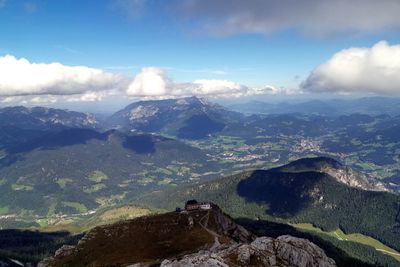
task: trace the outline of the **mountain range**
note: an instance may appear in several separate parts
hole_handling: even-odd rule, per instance
[[[299,100],[290,102],[270,103],[272,102],[253,101],[229,105],[227,106],[232,110],[248,114],[286,114],[291,113],[312,114],[327,115],[331,116],[346,115],[357,113],[373,115],[379,115],[384,114],[396,116],[396,115],[400,115],[400,98],[378,97],[365,97],[363,98],[351,99]]]

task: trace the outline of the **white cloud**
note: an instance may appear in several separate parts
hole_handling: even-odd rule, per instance
[[[91,91],[83,94],[77,95],[67,96],[63,96],[64,100],[68,102],[92,102],[101,101],[107,97],[113,96],[117,94],[117,92],[109,91],[101,91],[99,92]]]
[[[187,85],[187,89],[195,95],[204,95],[227,96],[238,96],[248,94],[250,90],[249,88],[240,84],[231,81],[223,80],[196,80],[191,83]]]
[[[134,78],[130,84],[126,92],[128,96],[161,98],[166,97],[179,97],[196,95],[197,96],[220,97],[234,97],[264,94],[273,94],[282,93],[283,89],[278,89],[271,86],[267,86],[260,88],[251,88],[231,81],[223,80],[196,80],[192,82],[183,82],[181,83],[173,81],[166,76],[164,71],[158,68],[151,67],[149,68],[143,68]]]
[[[400,0],[331,0],[327,1],[315,0],[221,0],[190,0],[188,1],[175,1],[179,15],[187,19],[194,19],[196,23],[191,25],[198,25],[201,30],[217,35],[226,35],[246,33],[268,33],[286,30],[298,30],[307,34],[321,36],[351,32],[357,34],[373,33],[400,29]]]
[[[216,79],[212,80],[200,79],[190,82],[176,82],[168,78],[162,68],[150,67],[144,68],[135,76],[131,79],[125,76],[83,66],[66,66],[59,63],[32,63],[23,58],[18,59],[10,55],[0,57],[0,102],[5,103],[28,103],[32,104],[62,102],[87,102],[100,101],[110,97],[125,95],[144,98],[169,98],[189,96],[226,97],[234,97],[267,94],[289,94],[288,90],[271,86],[267,86],[256,88],[243,85],[232,81]]]
[[[328,61],[317,67],[300,86],[306,90],[316,92],[348,92],[353,93],[358,92],[362,93],[366,92],[379,94],[396,95],[400,95],[400,45],[389,45],[386,41],[382,41],[369,48],[352,48],[340,51],[331,57]]]
[[[28,104],[31,105],[35,106],[40,105],[47,105],[57,103],[62,97],[63,96],[45,95],[41,95],[39,96],[14,96],[0,97],[0,103],[5,106],[24,105]]]
[[[1,98],[0,96],[0,102],[3,103],[13,103],[15,101],[15,97],[7,97]]]
[[[113,97],[124,97],[123,92],[113,91],[90,91],[82,94],[64,95],[48,95],[50,94],[42,95],[20,95],[12,96],[0,97],[0,106],[30,105],[31,106],[46,106],[51,105],[56,103],[59,104],[77,102],[99,102],[106,99],[110,99]]]
[[[161,69],[152,67],[147,68],[143,68],[140,73],[136,75],[126,91],[128,95],[133,96],[145,97],[148,96],[162,96],[167,94],[167,90],[171,90],[168,88],[172,82],[171,82],[165,77],[164,73]]]
[[[29,98],[29,102],[36,105],[41,104],[52,104],[58,102],[58,101],[57,97],[53,96],[36,96],[30,99]],[[27,99],[24,100],[27,101]]]
[[[32,95],[49,94],[58,95],[79,94],[91,91],[98,91],[115,89],[121,86],[124,80],[122,76],[83,66],[66,66],[59,63],[52,63],[48,64],[42,63],[32,63],[23,58],[18,59],[10,55],[0,57],[0,96],[27,95]]]

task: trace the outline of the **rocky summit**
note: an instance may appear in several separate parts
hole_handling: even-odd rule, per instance
[[[173,212],[159,215],[147,216],[110,225],[97,227],[88,232],[75,246],[65,246],[58,250],[53,257],[46,259],[39,264],[40,267],[73,266],[154,266],[176,267],[183,266],[299,266],[303,267],[322,266],[336,266],[335,261],[326,256],[323,250],[308,240],[285,235],[276,238],[266,237],[257,237],[243,227],[237,224],[216,205],[212,205],[210,210],[199,210]]]

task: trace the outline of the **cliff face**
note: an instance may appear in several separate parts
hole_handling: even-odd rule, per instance
[[[292,162],[286,165],[276,168],[276,170],[287,172],[294,172],[315,171],[325,173],[333,177],[339,182],[351,187],[357,188],[369,191],[389,191],[383,183],[374,177],[368,176],[365,174],[360,173],[334,159],[326,157],[317,157],[315,158],[303,158]]]
[[[382,182],[378,180],[371,177],[367,177],[367,176],[355,171],[349,167],[343,166],[336,169],[327,167],[321,169],[321,172],[325,172],[333,177],[338,181],[352,187],[370,191],[389,191]]]
[[[145,217],[117,223],[112,225],[97,227],[92,230],[74,247],[66,246],[61,249],[51,258],[45,260],[39,264],[40,267],[57,266],[149,266],[158,265],[168,267],[191,266],[302,266],[306,267],[321,266],[336,266],[334,261],[326,256],[323,250],[307,240],[286,236],[276,238],[264,237],[257,238],[251,233],[241,226],[236,224],[232,219],[221,211],[216,205],[210,211],[203,211],[199,210],[187,213],[168,213],[160,215]]]

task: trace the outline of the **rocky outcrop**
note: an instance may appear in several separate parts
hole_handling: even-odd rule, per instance
[[[298,172],[315,171],[325,173],[333,177],[339,182],[351,187],[357,188],[370,191],[389,191],[387,187],[380,181],[375,177],[370,176],[359,172],[351,168],[332,158],[326,157],[316,157],[314,158],[305,158],[299,159],[288,164],[277,168],[276,169],[280,171],[287,172]]]
[[[342,166],[338,168],[325,167],[321,168],[321,172],[325,172],[333,177],[338,181],[347,185],[351,187],[359,188],[364,190],[375,191],[389,191],[383,183],[371,177],[367,177],[366,175],[357,172],[350,168],[345,166]]]
[[[223,235],[228,236],[233,239],[237,241],[244,242],[249,242],[255,239],[257,237],[256,236],[240,225],[234,222],[234,220],[229,216],[224,213],[223,212],[217,205],[213,204],[212,206],[214,214],[214,218],[216,222],[218,232]]]
[[[262,237],[258,238],[249,244],[237,243],[226,246],[222,246],[213,251],[208,250],[204,250],[197,253],[185,256],[179,260],[165,260],[161,263],[161,267],[176,267],[199,266],[208,266],[213,267],[224,266],[262,266],[269,267],[282,266],[305,267],[324,267],[337,266],[331,258],[327,257],[323,250],[314,244],[307,240],[285,235],[275,239],[268,237]]]

